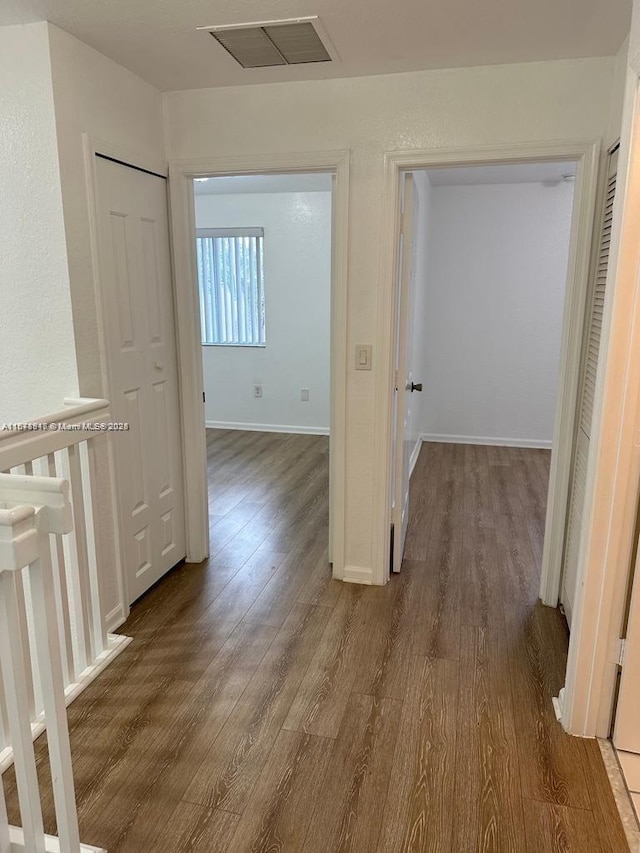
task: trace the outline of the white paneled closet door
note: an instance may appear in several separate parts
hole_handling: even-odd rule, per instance
[[[578,578],[578,564],[586,486],[587,465],[591,435],[595,389],[602,328],[607,273],[608,269],[614,199],[616,187],[618,148],[609,154],[607,177],[600,227],[599,246],[596,269],[589,300],[582,361],[581,386],[579,396],[579,410],[576,440],[574,446],[574,455],[569,503],[567,533],[565,545],[561,599],[570,627],[573,611]]]
[[[124,563],[130,602],[134,601],[186,555],[182,456],[177,359],[169,236],[166,179],[98,156],[96,161],[101,277],[105,340],[109,364],[109,392],[115,420],[128,423],[128,430],[114,433],[113,443]]]

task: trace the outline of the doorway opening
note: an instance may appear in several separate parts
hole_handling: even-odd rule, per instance
[[[577,162],[565,161],[416,170],[403,176],[402,247],[399,256],[400,296],[396,358],[398,377],[406,376],[404,395],[396,390],[395,445],[403,448],[394,465],[393,511],[404,537],[407,528],[410,475],[424,443],[423,455],[438,453],[463,465],[465,457],[481,481],[474,483],[473,493],[458,496],[471,520],[479,514],[485,524],[493,524],[493,513],[526,519],[528,528],[521,531],[535,550],[539,571],[541,564],[551,450],[553,438]],[[399,554],[395,553],[393,569],[399,570]],[[455,475],[461,484],[464,472]],[[403,396],[403,411],[397,407]]]
[[[331,343],[333,176],[329,171],[268,174],[198,175],[193,181],[195,248],[201,339],[207,458],[210,553],[213,565],[232,569],[247,565],[253,573],[264,564],[265,579],[280,566],[307,560],[330,578],[329,555],[331,408]]]
[[[598,151],[595,145],[533,146],[511,150],[489,150],[481,155],[477,152],[468,152],[466,157],[459,152],[439,152],[431,156],[426,152],[419,152],[424,156],[400,153],[388,156],[388,200],[394,199],[393,232],[402,235],[395,244],[393,252],[386,255],[387,270],[396,283],[391,294],[394,322],[390,331],[389,374],[391,388],[389,418],[389,445],[396,450],[396,464],[389,469],[389,503],[395,515],[396,537],[404,506],[402,489],[398,487],[397,470],[402,483],[403,471],[410,471],[410,464],[400,460],[411,459],[411,444],[404,441],[403,430],[405,423],[411,424],[412,412],[405,412],[407,389],[412,383],[428,385],[421,376],[412,377],[410,370],[403,375],[399,369],[407,367],[406,340],[408,333],[405,316],[415,316],[415,308],[409,310],[410,270],[411,252],[404,244],[414,207],[415,173],[427,168],[439,169],[435,182],[437,188],[429,187],[432,193],[450,196],[472,192],[459,178],[464,168],[482,167],[491,172],[498,166],[553,168],[559,169],[560,175],[545,175],[538,182],[538,191],[550,192],[554,183],[565,189],[565,194],[574,198],[565,199],[565,227],[552,233],[542,245],[545,264],[552,255],[559,234],[564,233],[564,276],[560,275],[558,289],[565,291],[561,312],[559,346],[556,350],[557,392],[555,396],[555,411],[551,442],[551,456],[548,466],[549,489],[545,495],[544,483],[546,466],[541,463],[545,451],[543,441],[550,442],[541,434],[531,437],[522,432],[514,433],[521,441],[497,441],[510,436],[493,431],[493,441],[480,441],[488,436],[478,431],[458,432],[454,425],[468,407],[469,400],[474,401],[473,415],[477,420],[482,413],[484,399],[497,390],[505,392],[511,387],[511,394],[520,399],[519,414],[537,400],[538,407],[526,422],[533,425],[541,411],[544,398],[535,383],[533,374],[520,377],[520,386],[508,384],[515,379],[510,373],[519,362],[527,344],[538,344],[540,338],[547,340],[550,326],[548,298],[540,300],[544,323],[531,338],[535,325],[532,300],[543,290],[538,280],[543,271],[542,263],[536,260],[533,279],[530,269],[524,271],[529,290],[525,290],[518,304],[528,306],[526,311],[516,310],[507,292],[491,318],[486,318],[487,305],[485,299],[496,283],[485,279],[488,268],[485,242],[472,239],[472,234],[460,232],[458,239],[447,237],[443,230],[451,210],[444,205],[441,216],[436,217],[435,255],[442,279],[439,298],[442,315],[441,323],[445,328],[448,315],[456,321],[448,327],[448,337],[453,340],[446,362],[434,376],[426,373],[428,381],[435,389],[431,402],[435,399],[446,401],[444,420],[440,414],[424,435],[426,447],[439,448],[442,456],[439,467],[426,455],[427,463],[418,458],[416,472],[422,467],[421,480],[438,484],[445,498],[439,512],[429,505],[429,496],[423,492],[416,497],[417,509],[425,522],[417,526],[424,532],[428,520],[442,524],[439,531],[434,528],[433,532],[442,534],[444,567],[455,565],[453,544],[461,548],[461,562],[466,565],[473,555],[472,546],[462,544],[458,531],[469,530],[470,513],[483,548],[488,541],[490,553],[479,556],[483,566],[490,565],[496,545],[486,533],[489,528],[494,531],[494,541],[500,528],[495,519],[496,510],[501,517],[503,546],[507,567],[509,605],[502,608],[502,616],[512,613],[514,607],[521,612],[529,612],[534,625],[544,630],[545,635],[554,637],[556,650],[565,663],[556,672],[553,680],[558,682],[554,689],[556,712],[561,720],[564,707],[573,700],[568,687],[563,689],[559,678],[564,677],[567,657],[567,636],[559,639],[557,623],[559,617],[557,611],[553,621],[555,627],[549,627],[551,617],[540,611],[539,596],[543,603],[556,607],[561,597],[561,581],[566,559],[567,529],[571,491],[575,483],[576,431],[581,423],[580,412],[588,395],[589,378],[588,355],[597,337],[593,337],[593,328],[598,322],[600,293],[597,274],[604,260],[606,278],[606,257],[601,253],[608,243],[605,232],[609,226],[606,222],[609,188],[603,176],[601,199],[602,213],[601,229],[592,243],[593,217],[596,201]],[[512,355],[503,349],[502,363],[486,364],[486,354],[507,334],[511,332],[516,323],[520,323],[520,332]],[[466,296],[467,320],[461,319],[460,314],[465,305],[456,302],[455,295],[460,292],[457,281],[466,268],[463,287],[471,288],[473,283],[484,280],[486,286]],[[427,350],[434,347],[446,331],[436,327],[425,337]],[[474,383],[485,390],[477,397],[475,388],[464,388],[464,382],[469,373],[473,376],[477,361],[480,369],[475,375]],[[485,617],[491,609],[489,605],[495,602],[490,584],[484,584]],[[507,255],[517,243],[515,239],[498,241],[498,247]],[[488,339],[480,348],[469,348],[468,341],[478,341],[478,330],[483,331]],[[464,480],[466,472],[474,487],[467,496],[457,481]],[[515,223],[514,216],[503,224],[502,235],[508,235]],[[505,460],[515,468],[517,476],[510,480],[505,473],[509,466],[504,464]],[[476,268],[469,264],[470,250],[478,249]],[[489,505],[473,504],[474,498],[489,495]],[[464,597],[461,589],[458,607],[475,599],[473,595]],[[453,187],[437,187],[439,181],[446,181],[448,169]],[[542,232],[548,223],[538,215],[537,229]],[[483,508],[495,514],[493,520],[482,519]],[[478,460],[484,464],[485,478],[478,477]],[[577,572],[575,582],[575,596],[579,597],[580,576]],[[527,569],[521,555],[529,551],[529,564],[533,569]],[[460,215],[461,222],[469,219],[469,205]],[[519,531],[511,530],[508,525],[519,526],[512,519],[522,518]],[[508,393],[503,393],[500,411],[506,402],[510,402]],[[535,366],[545,362],[539,355],[531,363]],[[480,231],[488,226],[488,222],[480,222],[475,218]],[[465,445],[459,443],[461,438],[468,440],[469,436],[475,440]],[[565,576],[562,594],[564,601],[567,592]],[[496,317],[502,321],[500,330],[495,328]],[[433,319],[436,324],[440,318],[436,310]],[[458,393],[451,396],[451,386],[458,389]],[[507,188],[511,193],[516,192],[516,185]],[[533,514],[528,511],[527,502],[534,508]],[[495,382],[502,372],[504,376],[500,383]],[[413,549],[410,530],[408,544]],[[529,251],[531,245],[527,242],[523,247]],[[544,531],[544,546],[541,541],[541,531]],[[547,504],[546,516],[543,511],[545,500]],[[499,215],[504,214],[504,208],[500,206]],[[496,470],[490,473],[492,461]],[[576,638],[572,632],[569,644]],[[407,197],[411,208],[407,213]],[[400,335],[402,346],[396,344]],[[497,459],[496,452],[505,457]],[[462,167],[459,172],[451,167]],[[437,444],[430,439],[441,439]],[[403,445],[401,454],[399,436]],[[419,456],[416,448],[414,460]],[[511,305],[510,313],[504,310]],[[528,237],[533,233],[529,227]],[[568,202],[572,203],[570,212]]]

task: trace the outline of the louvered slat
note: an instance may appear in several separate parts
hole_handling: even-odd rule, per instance
[[[563,602],[570,623],[579,565],[579,553],[586,489],[587,466],[588,462],[603,319],[607,276],[611,238],[613,210],[616,187],[617,150],[609,156],[609,173],[602,213],[598,256],[587,318],[586,338],[583,344],[583,363],[581,385],[579,396],[579,426],[575,443],[563,568]]]

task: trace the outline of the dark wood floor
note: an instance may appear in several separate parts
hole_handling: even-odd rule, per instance
[[[69,711],[82,838],[113,853],[300,853],[434,851],[461,853],[480,851],[611,853],[628,850],[596,743],[566,736],[555,719],[551,699],[563,684],[567,647],[567,628],[560,613],[537,604],[548,459],[547,452],[453,445],[424,444],[412,481],[412,515],[402,573],[382,589],[333,582],[327,563],[327,438],[217,431],[209,435],[212,557],[206,564],[177,568],[135,606],[122,631],[135,639],[116,662],[72,705]],[[9,772],[4,781],[15,815],[14,779]],[[43,778],[46,743],[38,746]],[[51,798],[45,804],[51,830]]]

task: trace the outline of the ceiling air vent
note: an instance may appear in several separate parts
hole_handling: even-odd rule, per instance
[[[243,68],[256,68],[324,62],[331,61],[336,55],[326,46],[330,43],[323,32],[323,38],[318,34],[321,30],[317,17],[311,18],[256,23],[222,27],[204,27],[228,52]]]

